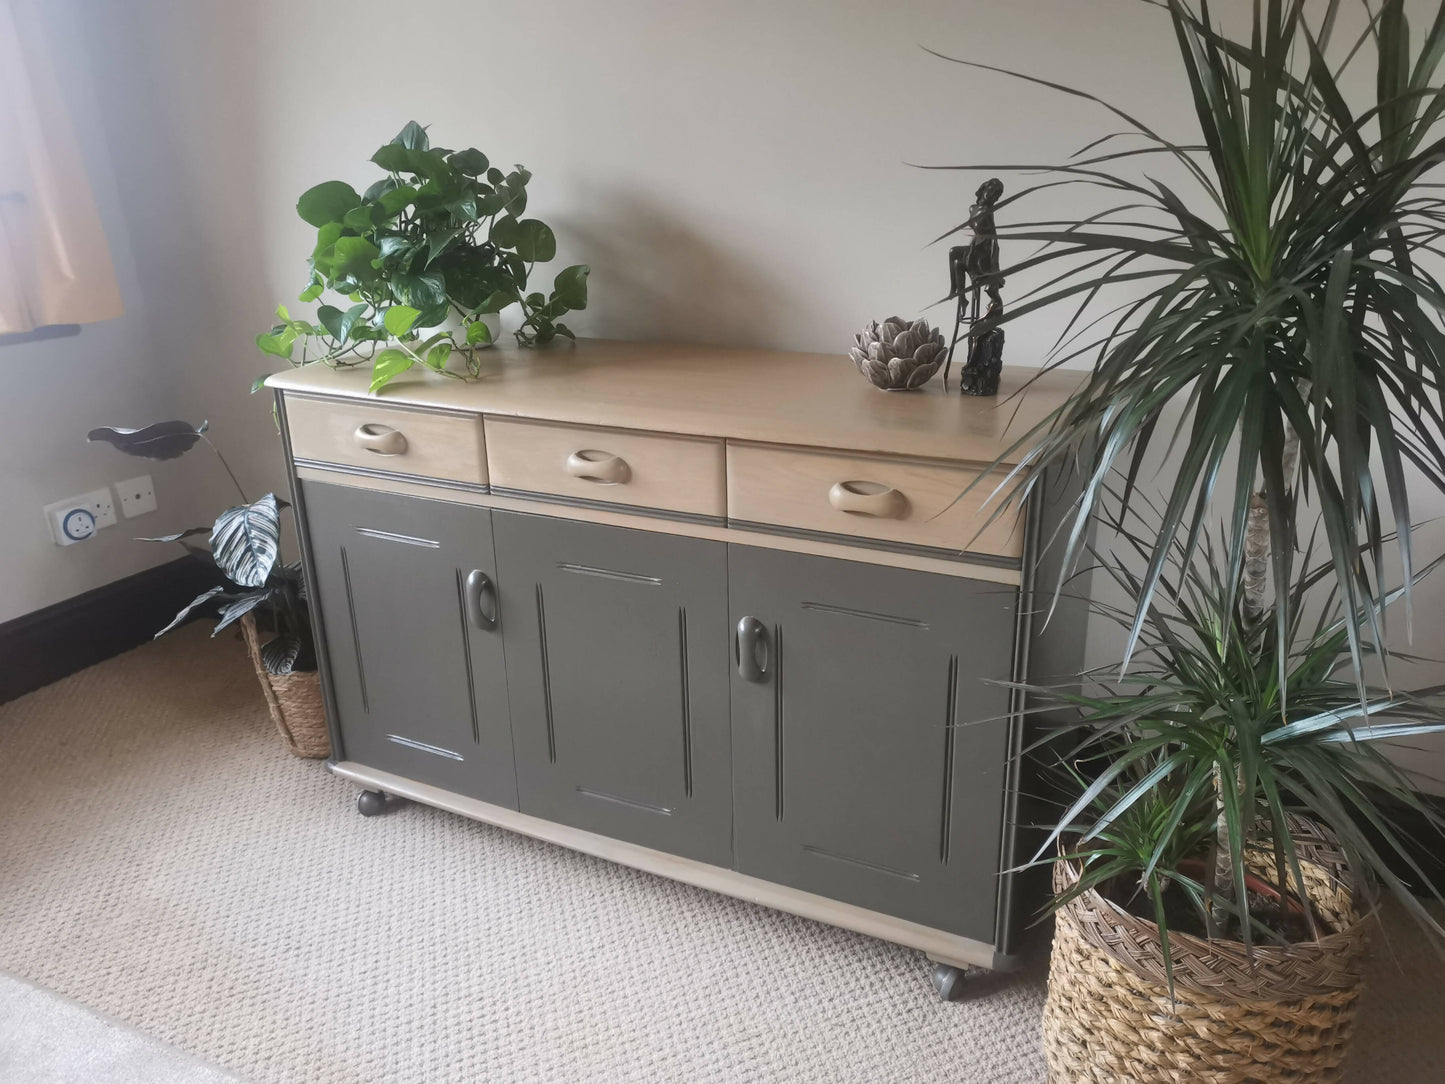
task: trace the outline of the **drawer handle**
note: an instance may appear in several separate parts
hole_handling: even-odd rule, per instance
[[[466,608],[469,620],[474,627],[486,631],[496,630],[498,623],[498,619],[495,587],[491,579],[483,570],[475,569],[468,573],[465,581],[464,594]],[[484,595],[490,602],[490,614],[483,606]]]
[[[835,508],[846,513],[876,518],[901,518],[907,513],[908,501],[899,490],[877,483],[862,481],[844,481],[833,484],[828,494],[829,503]]]
[[[761,683],[766,680],[771,659],[766,626],[754,616],[743,616],[738,623],[736,633],[736,656],[739,675],[745,680],[754,683]]]
[[[354,438],[357,444],[363,449],[378,455],[393,456],[404,454],[407,450],[408,444],[406,437],[401,431],[376,423],[364,423],[355,430]]]
[[[601,451],[584,449],[573,452],[566,460],[565,469],[571,476],[590,482],[609,485],[624,484],[630,479],[630,468],[627,462],[620,457]]]

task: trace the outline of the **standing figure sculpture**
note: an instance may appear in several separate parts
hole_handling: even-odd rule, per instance
[[[1000,292],[1005,280],[1000,272],[999,247],[994,220],[994,209],[1003,192],[1003,184],[993,177],[978,187],[966,227],[973,232],[969,245],[950,248],[949,259],[951,291],[947,299],[957,299],[955,327],[944,372],[945,385],[955,348],[965,321],[969,323],[968,337],[970,341],[967,362],[960,370],[960,392],[967,395],[990,396],[998,393],[1005,331],[1000,326],[1004,311]],[[987,311],[980,312],[983,295],[988,295]]]

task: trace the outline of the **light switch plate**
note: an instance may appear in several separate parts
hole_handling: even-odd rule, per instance
[[[144,475],[115,483],[115,489],[119,497],[121,510],[126,518],[132,518],[147,513],[156,511],[157,505],[154,488],[151,476]]]

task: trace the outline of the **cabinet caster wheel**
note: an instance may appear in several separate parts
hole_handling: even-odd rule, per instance
[[[357,797],[357,810],[363,817],[374,817],[386,811],[387,801],[385,794],[378,790],[366,790],[359,793]]]
[[[947,1002],[959,1000],[967,983],[969,970],[944,963],[935,963],[932,973],[932,982],[941,1000]]]

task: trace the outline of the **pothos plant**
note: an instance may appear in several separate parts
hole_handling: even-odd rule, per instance
[[[491,344],[491,332],[481,316],[519,306],[522,320],[514,335],[522,346],[543,345],[559,336],[576,337],[560,317],[587,306],[588,265],[570,265],[555,276],[550,295],[527,289],[533,268],[556,257],[554,231],[539,219],[524,217],[530,173],[520,165],[505,173],[474,148],[456,151],[431,146],[425,129],[413,121],[370,159],[386,173],[360,194],[347,182],[332,179],[308,189],[296,203],[299,216],[317,229],[317,241],[309,260],[310,280],[298,299],[311,303],[330,291],[349,304],[321,303],[313,321],[293,317],[284,304],[277,309],[278,322],[255,340],[262,351],[300,365],[317,361],[340,368],[373,362],[372,392],[415,365],[460,378],[479,374],[478,349]],[[455,355],[465,358],[465,374],[447,368]],[[455,316],[460,331],[440,326]]]
[[[280,561],[280,514],[289,504],[270,493],[250,502],[224,457],[207,436],[208,422],[196,426],[178,419],[135,429],[104,427],[90,431],[88,440],[108,442],[125,454],[156,460],[174,459],[202,440],[211,448],[235,486],[242,502],[223,511],[210,527],[194,527],[173,533],[139,540],[179,544],[198,559],[213,563],[228,582],[204,591],[182,609],[168,625],[155,634],[157,638],[179,626],[196,611],[211,603],[219,607],[219,620],[212,635],[250,614],[258,620],[263,636],[269,636],[260,648],[261,660],[270,674],[315,671],[317,663],[301,563]],[[201,536],[208,537],[209,549],[191,541]]]

